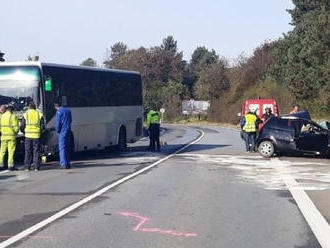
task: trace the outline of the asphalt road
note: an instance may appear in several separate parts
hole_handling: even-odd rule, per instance
[[[129,151],[121,154],[111,153],[101,153],[81,155],[74,161],[72,170],[57,170],[54,163],[48,163],[40,172],[25,172],[21,171],[0,174],[0,247],[7,247],[5,242],[17,239],[10,247],[139,247],[143,248],[188,247],[228,247],[232,248],[281,247],[303,248],[328,247],[327,238],[322,239],[322,235],[330,234],[320,223],[318,217],[308,213],[319,210],[326,222],[330,220],[329,210],[330,168],[329,160],[310,158],[295,158],[265,159],[256,154],[246,154],[238,132],[228,128],[167,126],[162,140],[167,142],[161,153],[151,153],[146,151],[147,139],[130,146]],[[53,221],[47,222],[45,226],[40,225],[41,221],[64,211],[77,202],[110,186],[109,190]],[[116,186],[116,182],[148,166],[151,168]],[[303,192],[315,204],[316,208],[305,211]],[[197,138],[201,139],[175,155],[171,154]],[[33,226],[37,231],[26,236],[17,234]],[[322,247],[317,240],[323,240]]]

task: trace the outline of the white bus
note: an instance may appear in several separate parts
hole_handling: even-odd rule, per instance
[[[71,142],[73,151],[79,151],[99,149],[116,146],[123,150],[127,142],[134,142],[142,136],[143,121],[142,88],[141,75],[137,72],[105,69],[88,67],[72,66],[34,62],[2,62],[0,66],[0,104],[11,104],[14,108],[15,113],[22,119],[22,114],[27,108],[29,102],[34,101],[45,117],[46,131],[43,136],[42,155],[52,155],[58,152],[57,134],[54,127],[55,121],[55,115],[54,102],[60,102],[70,108],[72,112],[72,133]],[[23,151],[24,135],[19,134],[17,152]]]

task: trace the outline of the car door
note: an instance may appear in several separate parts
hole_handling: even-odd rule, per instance
[[[296,145],[295,147],[294,140],[294,131],[291,125],[290,126],[290,121],[291,120],[274,117],[267,121],[265,125],[268,135],[268,137],[274,141],[276,146],[277,151],[285,153],[291,152],[295,151]]]
[[[324,151],[328,149],[328,131],[319,126],[312,122],[304,121],[302,128],[298,134],[298,137],[296,137],[296,145],[299,150],[304,151],[314,151],[312,152],[319,151]]]

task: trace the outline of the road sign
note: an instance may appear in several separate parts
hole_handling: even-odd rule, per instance
[[[163,108],[161,108],[160,111],[163,115],[165,113],[165,109]]]

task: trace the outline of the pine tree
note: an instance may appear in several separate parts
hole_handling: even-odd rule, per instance
[[[329,70],[330,64],[330,0],[294,0],[295,8],[289,11],[292,17],[294,29],[290,32],[279,42],[275,52],[277,61],[276,72],[281,81],[287,84],[292,93],[299,99],[304,100],[319,97],[321,92],[324,90],[330,78],[330,74]]]

